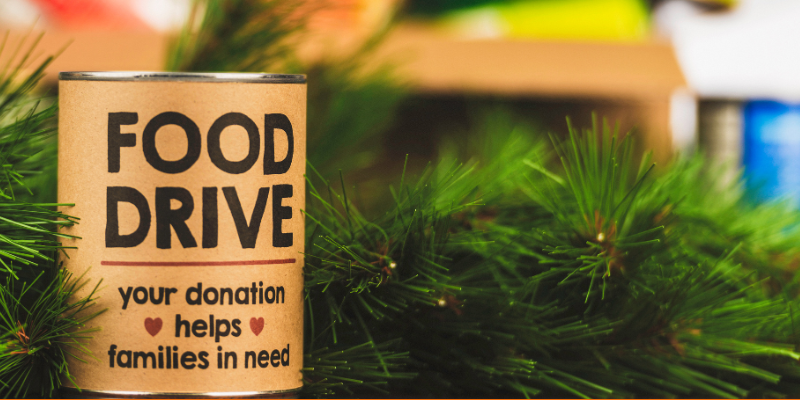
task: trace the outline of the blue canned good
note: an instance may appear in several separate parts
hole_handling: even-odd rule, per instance
[[[788,198],[800,205],[800,194],[800,104],[793,104],[769,100],[757,100],[744,103],[744,135],[743,162],[745,169],[746,185],[749,191],[756,200],[765,200],[779,198]]]

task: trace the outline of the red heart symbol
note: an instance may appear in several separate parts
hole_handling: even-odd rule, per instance
[[[162,327],[162,322],[161,318],[157,318],[153,319],[149,317],[145,319],[145,327],[148,333],[152,336],[154,336],[159,333]]]
[[[264,325],[264,318],[260,317],[257,319],[253,317],[250,321],[250,325],[251,329],[256,336],[257,336],[262,332]]]

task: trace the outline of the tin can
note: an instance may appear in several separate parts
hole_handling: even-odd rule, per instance
[[[747,188],[751,197],[759,201],[781,198],[790,201],[796,208],[800,203],[800,104],[773,100],[752,100],[745,103],[743,112],[744,118],[744,151],[743,162]]]
[[[108,309],[90,323],[99,329],[87,345],[93,357],[72,351],[85,362],[71,360],[69,368],[84,396],[157,396],[284,396],[301,388],[303,352],[303,267],[305,170],[306,88],[304,75],[128,72],[62,72],[59,76],[59,202],[76,204],[61,211],[80,218],[79,224],[63,232],[81,238],[65,241],[64,267],[95,282],[102,280],[97,309]],[[88,295],[89,285],[76,295]]]

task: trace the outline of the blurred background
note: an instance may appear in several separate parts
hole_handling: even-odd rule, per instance
[[[330,79],[358,80],[359,70],[381,70],[392,88],[384,94],[379,86],[371,97],[361,95],[349,100],[349,107],[362,109],[330,129],[340,129],[343,138],[351,125],[367,118],[377,119],[363,129],[371,138],[368,151],[360,153],[346,143],[337,148],[319,145],[317,152],[337,151],[352,162],[347,166],[329,162],[332,155],[308,156],[328,169],[345,169],[353,182],[379,187],[401,171],[408,155],[409,164],[423,164],[447,151],[471,158],[476,149],[487,145],[484,137],[500,130],[566,133],[565,116],[571,116],[575,126],[590,126],[592,111],[618,125],[623,132],[633,130],[640,150],[653,149],[655,160],[663,165],[676,155],[700,151],[721,165],[744,166],[755,199],[798,196],[800,192],[800,2],[795,0],[306,0],[297,12],[305,15],[305,34],[291,43],[298,61],[293,65],[348,69],[337,77],[327,75],[329,91],[339,91]],[[163,70],[168,63],[170,46],[195,9],[191,0],[0,0],[0,27],[10,32],[12,39],[28,32],[46,32],[37,48],[37,54],[61,53],[48,70],[45,90],[55,90],[58,70]],[[309,77],[310,102],[315,102],[314,85],[324,84]],[[369,108],[391,97],[392,103],[378,112]],[[310,129],[318,121],[327,121],[310,110]],[[358,65],[349,63],[358,54]]]

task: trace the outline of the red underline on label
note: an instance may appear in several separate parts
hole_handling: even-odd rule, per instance
[[[101,265],[108,266],[125,266],[166,267],[193,267],[216,266],[238,266],[261,265],[284,264],[293,264],[297,259],[291,258],[289,259],[257,260],[223,261],[193,261],[183,262],[161,261],[101,261]]]

